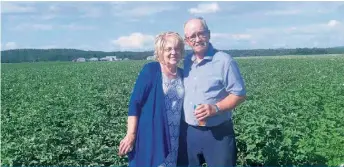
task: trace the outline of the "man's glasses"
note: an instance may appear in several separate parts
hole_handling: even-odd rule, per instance
[[[186,39],[190,41],[195,41],[196,39],[196,37],[204,39],[208,34],[209,32],[209,30],[205,30],[200,32],[195,33],[190,36],[187,37],[186,35],[185,38]]]

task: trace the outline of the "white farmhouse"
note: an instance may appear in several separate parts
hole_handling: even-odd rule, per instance
[[[98,61],[98,58],[94,57],[93,57],[89,59],[87,60],[89,61]]]
[[[107,56],[100,59],[102,61],[117,61],[118,60],[116,56]]]
[[[149,56],[145,59],[148,60],[155,60],[155,56]]]
[[[77,57],[76,62],[86,62],[86,59],[81,57],[82,58],[78,58]]]

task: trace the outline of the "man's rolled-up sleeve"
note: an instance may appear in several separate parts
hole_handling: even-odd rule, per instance
[[[224,85],[226,89],[226,90],[229,94],[233,94],[239,96],[245,96],[246,94],[246,90],[244,81],[242,76],[241,75],[237,62],[234,60],[232,59],[227,62],[226,63],[224,67],[223,80]]]

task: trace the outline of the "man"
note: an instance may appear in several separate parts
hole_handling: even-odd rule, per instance
[[[210,42],[210,32],[204,18],[195,18],[187,21],[184,26],[185,38],[185,42],[193,49],[193,54],[185,56],[184,65],[184,81],[185,91],[184,108],[185,120],[188,125],[186,134],[187,150],[187,154],[189,166],[199,166],[203,157],[208,166],[235,166],[237,158],[236,152],[237,152],[236,144],[233,125],[231,118],[233,109],[245,99],[246,92],[243,79],[238,68],[237,64],[229,54],[215,50]]]

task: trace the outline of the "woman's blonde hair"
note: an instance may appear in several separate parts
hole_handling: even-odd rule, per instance
[[[177,44],[178,48],[180,48],[181,60],[182,60],[185,54],[185,50],[184,41],[181,36],[177,33],[176,32],[172,32],[168,31],[170,32],[165,32],[160,34],[156,36],[155,41],[155,45],[154,56],[157,61],[162,63],[162,61],[161,57],[164,51],[164,48],[167,40],[170,38],[174,39],[174,43]]]

